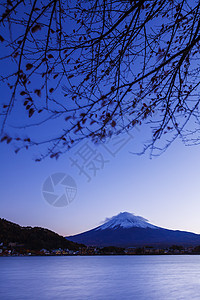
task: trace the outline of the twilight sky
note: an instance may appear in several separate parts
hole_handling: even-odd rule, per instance
[[[141,149],[142,142],[148,139],[148,129],[145,128],[131,132],[132,137],[126,134],[115,140],[111,140],[106,149],[102,145],[96,146],[89,144],[91,152],[83,169],[90,177],[90,183],[84,174],[80,175],[77,165],[72,166],[72,159],[82,167],[83,161],[79,162],[80,156],[77,151],[82,154],[87,145],[85,140],[69,152],[63,155],[57,160],[47,158],[38,164],[34,160],[43,148],[34,148],[30,150],[21,150],[18,154],[14,153],[15,146],[0,142],[0,188],[1,192],[0,211],[0,216],[24,226],[40,226],[48,228],[64,235],[74,234],[97,227],[106,217],[110,217],[124,211],[130,212],[147,218],[151,223],[164,228],[192,231],[200,234],[200,220],[199,216],[200,208],[199,184],[200,178],[200,146],[186,147],[178,140],[161,156],[149,160],[149,153],[140,156],[130,153]],[[52,174],[61,172],[72,176],[77,185],[77,194],[73,202],[64,207],[56,207],[51,205],[43,198],[42,189],[44,181]],[[29,120],[22,101],[19,97],[16,102],[15,114],[10,116],[8,134],[17,134],[18,129],[13,129],[13,126],[22,126]],[[54,124],[47,125],[42,132],[38,126],[29,129],[33,137],[51,137],[55,130]],[[1,104],[8,100],[9,88],[5,84],[1,88]],[[1,71],[6,74],[11,72],[6,60],[1,63]],[[57,127],[62,129],[63,122],[57,123]],[[22,133],[26,139],[27,132],[22,128]],[[93,168],[94,164],[98,169],[95,176]],[[119,150],[114,157],[111,152]],[[62,194],[64,190],[60,189],[56,191]],[[7,55],[7,49],[2,49]]]
[[[102,169],[98,170],[95,177],[90,171],[91,181],[87,182],[86,176],[80,175],[77,168],[71,165],[70,157],[74,159],[78,159],[76,152],[86,146],[84,142],[58,160],[47,159],[38,164],[33,161],[37,148],[33,152],[24,150],[16,155],[13,151],[13,147],[2,143],[0,147],[1,155],[1,179],[0,183],[1,188],[0,216],[24,226],[28,225],[45,227],[64,235],[75,234],[98,226],[106,217],[110,217],[122,211],[127,211],[144,217],[154,224],[165,228],[185,230],[200,233],[200,222],[199,213],[200,209],[199,192],[200,169],[199,146],[185,147],[181,142],[177,141],[161,156],[151,159],[148,155],[138,156],[130,153],[134,145],[138,140],[133,138],[113,157],[100,146],[95,149],[108,161]],[[57,172],[63,172],[72,176],[76,182],[78,190],[74,201],[65,207],[57,208],[46,202],[41,193],[44,180],[50,175]]]

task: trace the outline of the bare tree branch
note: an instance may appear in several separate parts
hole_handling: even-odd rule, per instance
[[[198,144],[199,124],[199,82],[200,27],[199,0],[152,1],[148,0],[99,0],[93,1],[82,0],[73,1],[55,0],[47,1],[37,0],[21,1],[4,1],[0,5],[1,9],[0,22],[1,29],[0,42],[2,46],[0,61],[2,65],[0,80],[2,89],[7,96],[1,106],[1,142],[17,141],[20,149],[32,146],[47,145],[47,150],[40,159],[48,156],[57,158],[83,139],[88,138],[95,142],[104,141],[114,135],[124,131],[133,130],[136,125],[147,128],[148,140],[142,152],[149,149],[152,156],[164,152],[178,136],[189,145],[189,136],[194,144]],[[24,138],[19,130],[35,128],[36,124],[41,133],[50,124],[54,129],[50,138],[34,137]],[[20,108],[21,124],[13,124],[19,113]],[[5,64],[9,64],[9,68],[5,68]]]

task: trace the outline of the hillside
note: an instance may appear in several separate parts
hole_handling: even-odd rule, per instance
[[[79,248],[79,244],[69,241],[63,237],[50,230],[44,228],[38,227],[23,227],[19,225],[9,221],[0,218],[0,244],[2,241],[4,245],[8,245],[10,243],[15,243],[18,245],[23,245],[23,248],[35,250],[39,250],[43,248],[50,250],[51,249],[55,249],[60,248],[64,249],[66,248],[72,250],[76,250]]]

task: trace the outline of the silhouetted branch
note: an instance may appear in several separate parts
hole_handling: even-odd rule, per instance
[[[198,62],[200,50],[200,1],[178,0],[174,1],[126,0],[67,1],[61,0],[44,1],[38,0],[27,1],[2,1],[0,21],[1,31],[0,40],[2,47],[0,60],[2,64],[0,82],[7,96],[1,110],[1,141],[9,143],[15,138],[8,134],[10,120],[19,114],[19,106],[22,122],[16,128],[27,128],[37,125],[41,132],[47,123],[55,129],[49,139],[38,137],[37,141],[30,136],[25,142],[19,131],[17,139],[20,148],[46,144],[48,149],[41,158],[48,156],[57,157],[85,138],[90,138],[93,142],[103,141],[124,131],[133,130],[135,126],[147,126],[149,137],[143,152],[150,148],[151,155],[163,152],[178,137],[188,143],[189,136],[199,134],[199,83],[198,76],[200,69]],[[192,136],[191,140],[196,144],[199,138]],[[5,69],[5,64],[9,64],[9,69]]]

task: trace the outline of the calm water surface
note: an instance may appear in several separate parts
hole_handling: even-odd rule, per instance
[[[19,300],[62,299],[83,300],[87,299],[96,300],[124,300],[128,299],[135,300],[149,300],[196,299],[200,300],[200,256],[98,256],[84,257],[78,256],[72,257],[0,257],[0,300],[19,299]]]

